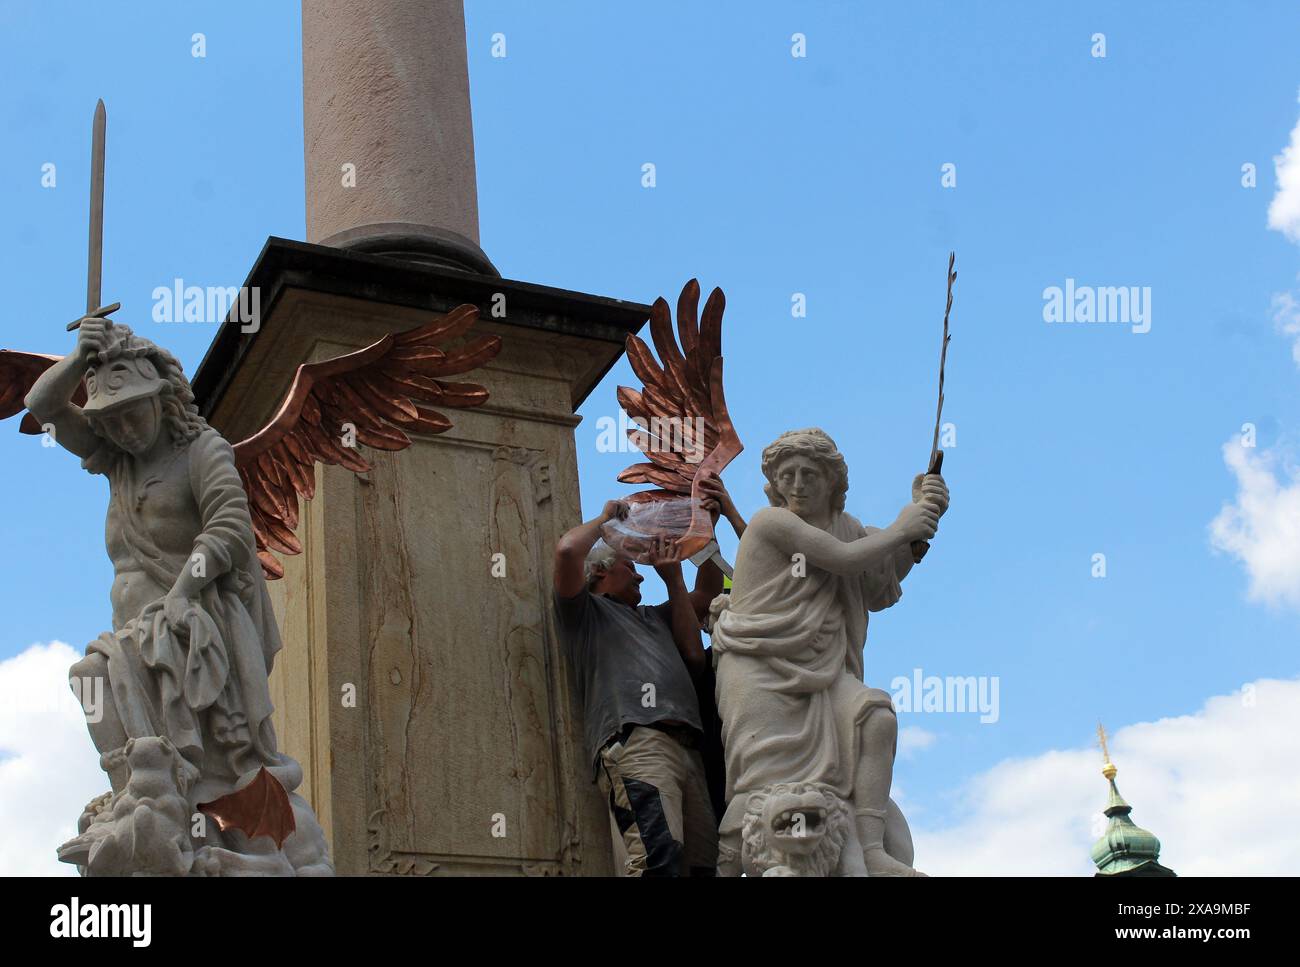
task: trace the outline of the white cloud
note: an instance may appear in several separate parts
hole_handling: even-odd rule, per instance
[[[1121,793],[1133,807],[1132,820],[1161,839],[1161,862],[1180,875],[1300,875],[1300,837],[1295,820],[1300,808],[1300,680],[1263,680],[1252,683],[1231,695],[1213,697],[1195,714],[1119,728],[1109,742]],[[1082,748],[1005,761],[965,784],[961,791],[967,811],[954,825],[937,829],[913,829],[918,868],[932,875],[1090,875],[1096,871],[1088,852],[1102,831],[1108,790],[1099,749]]]
[[[1291,131],[1289,144],[1283,148],[1281,154],[1274,156],[1275,175],[1277,187],[1268,209],[1268,228],[1282,232],[1291,241],[1300,243],[1300,120]]]
[[[905,726],[898,730],[897,757],[909,760],[917,752],[933,745],[937,738],[936,734],[918,726]]]
[[[1300,303],[1292,292],[1282,292],[1274,295],[1272,302],[1273,320],[1279,331],[1286,337],[1292,339],[1292,355],[1296,365],[1300,367]]]
[[[1238,490],[1235,500],[1225,506],[1210,524],[1210,538],[1214,547],[1238,557],[1245,566],[1250,579],[1249,596],[1251,600],[1300,608],[1300,469],[1283,466],[1281,454],[1273,451],[1257,451],[1230,440],[1223,448],[1224,461],[1236,476]]]
[[[76,875],[75,867],[57,861],[56,848],[76,833],[76,821],[89,800],[108,789],[107,778],[99,768],[98,757],[89,736],[81,707],[68,687],[67,670],[81,656],[70,646],[58,641],[31,647],[0,663],[0,875]]]

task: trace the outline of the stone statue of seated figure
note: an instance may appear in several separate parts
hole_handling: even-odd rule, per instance
[[[738,875],[743,871],[763,875],[912,875],[912,838],[902,813],[889,797],[898,724],[888,693],[863,683],[863,659],[868,613],[892,606],[901,596],[900,582],[914,564],[911,542],[931,539],[948,504],[948,490],[939,474],[920,476],[913,483],[913,499],[886,529],[865,527],[844,509],[848,480],[846,463],[829,436],[819,429],[786,432],[764,451],[761,465],[771,506],[754,515],[740,542],[732,595],[716,597],[712,607],[712,643],[726,760],[728,808],[720,827],[720,875]],[[796,838],[802,833],[816,838],[816,850],[802,850]],[[824,843],[843,843],[834,861],[826,859]]]

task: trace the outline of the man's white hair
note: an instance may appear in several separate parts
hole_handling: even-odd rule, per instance
[[[585,558],[584,567],[584,581],[589,591],[592,586],[617,560],[617,552],[602,539],[598,539]]]

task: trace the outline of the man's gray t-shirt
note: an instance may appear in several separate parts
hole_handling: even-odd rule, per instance
[[[667,616],[660,607],[630,606],[584,590],[572,598],[555,597],[556,610],[567,654],[575,667],[585,719],[585,738],[588,755],[594,765],[603,745],[627,724],[645,725],[664,720],[683,722],[702,732],[699,709],[694,684],[674,642]]]

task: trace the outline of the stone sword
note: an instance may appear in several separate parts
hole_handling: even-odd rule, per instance
[[[953,300],[952,289],[956,276],[954,269],[955,252],[950,252],[950,256],[947,277],[947,299],[943,322],[943,334],[939,372],[937,413],[927,474],[936,474],[941,471],[944,453],[938,447],[944,397],[944,383],[947,348],[951,338],[949,331],[949,317]],[[914,562],[919,563],[928,551],[930,544],[926,541],[914,541],[911,545]]]
[[[103,100],[99,98],[94,114],[92,134],[92,144],[87,285],[87,303],[84,318],[105,318],[120,307],[120,302],[101,307],[103,230],[105,154],[106,124],[106,110]],[[70,332],[80,328],[82,318],[67,323],[66,331]]]

